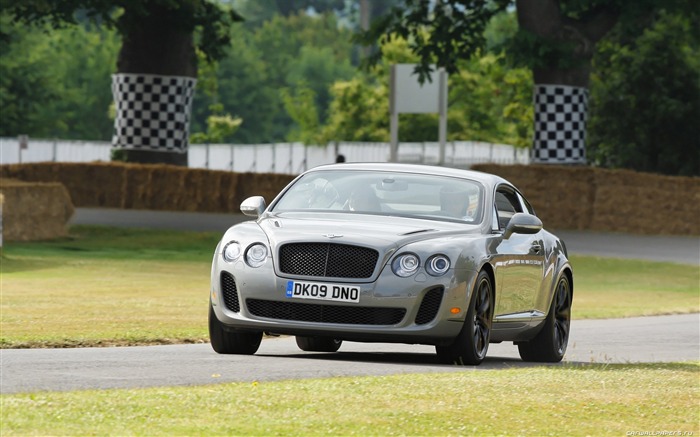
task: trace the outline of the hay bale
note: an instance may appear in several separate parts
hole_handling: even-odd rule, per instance
[[[474,170],[482,171],[500,176],[518,187],[531,204],[547,228],[552,229],[585,229],[589,227],[592,214],[592,201],[595,195],[594,179],[593,170],[586,167],[573,167],[538,165],[507,165],[483,164],[474,166]]]
[[[486,164],[474,166],[475,170],[496,174],[505,178],[517,186],[529,200],[546,226],[552,229],[585,229],[643,234],[700,235],[700,182],[700,178],[667,176],[632,171],[549,165],[509,166]]]
[[[9,179],[0,179],[0,192],[4,198],[3,213],[3,236],[6,241],[21,241],[44,240],[61,237],[67,234],[67,224],[75,210],[66,187],[59,183],[31,183]]]
[[[682,235],[700,235],[700,178],[676,177],[622,170],[609,170],[597,169],[596,174],[597,193],[595,198],[593,219],[590,227],[595,230],[651,234]]]

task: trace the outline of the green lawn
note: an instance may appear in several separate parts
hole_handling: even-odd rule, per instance
[[[459,373],[222,384],[204,386],[0,395],[0,435],[497,435],[628,435],[635,432],[679,431],[700,436],[700,363],[674,364],[602,365],[564,365],[492,370],[466,369]],[[219,234],[132,230],[85,226],[72,228],[70,238],[50,242],[5,244],[0,267],[0,346],[25,347],[158,343],[207,341],[206,322],[210,262]],[[700,310],[699,269],[671,264],[573,256],[575,275],[574,318],[584,318],[696,312]]]
[[[206,321],[211,258],[220,234],[211,233],[141,230],[85,226],[72,227],[69,238],[49,242],[7,243],[3,249],[0,268],[0,347],[24,347],[194,342],[207,341]],[[572,260],[575,278],[573,318],[599,318],[694,312],[700,311],[700,269],[682,265],[574,256]]]
[[[455,373],[241,383],[184,387],[21,394],[0,396],[2,404],[0,435],[164,435],[419,435],[423,436],[470,435],[599,435],[624,436],[634,432],[678,431],[691,435],[699,434],[700,367],[699,363],[641,365],[570,365],[492,370],[467,370]]]

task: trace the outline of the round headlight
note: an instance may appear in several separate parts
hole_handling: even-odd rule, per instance
[[[248,248],[245,256],[247,264],[252,267],[259,267],[264,263],[268,253],[267,248],[264,244],[259,243],[255,243]]]
[[[410,253],[406,253],[398,256],[393,260],[392,265],[392,269],[394,273],[398,276],[402,277],[406,277],[410,276],[415,273],[418,269],[420,264],[420,259],[414,254]]]
[[[430,275],[435,276],[439,276],[444,275],[448,271],[450,267],[450,263],[449,259],[444,255],[435,255],[428,259],[426,263],[426,270]]]
[[[232,262],[236,260],[240,256],[242,251],[239,243],[235,241],[230,241],[224,248],[222,254],[224,260],[228,262]]]

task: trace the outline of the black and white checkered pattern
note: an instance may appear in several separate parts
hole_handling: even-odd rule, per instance
[[[191,106],[197,79],[188,77],[130,74],[120,73],[112,76],[112,89],[116,108],[115,129],[112,144],[115,148],[158,151],[186,152],[188,146]]]
[[[536,85],[534,97],[535,113],[535,130],[534,139],[533,162],[540,163],[571,164],[586,164],[585,145],[586,125],[589,93],[588,88],[558,85]]]

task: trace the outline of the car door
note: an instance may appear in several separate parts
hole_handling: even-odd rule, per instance
[[[542,284],[544,264],[544,252],[542,231],[535,234],[513,234],[507,239],[502,239],[496,250],[497,252],[494,262],[496,283],[496,306],[494,316],[498,317],[515,318],[532,316],[537,296]],[[521,212],[535,214],[527,201],[511,186],[504,184],[496,188],[494,207],[494,231],[502,234],[513,214]]]

